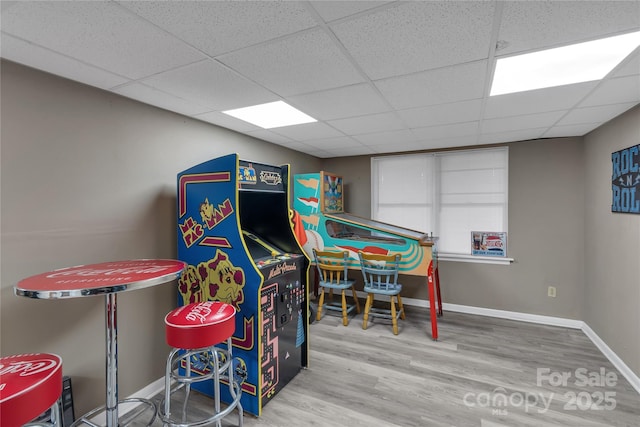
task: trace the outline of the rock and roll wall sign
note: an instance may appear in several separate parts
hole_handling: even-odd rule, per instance
[[[612,153],[612,176],[611,180],[612,188],[612,203],[611,208],[612,212],[640,214],[640,144]]]

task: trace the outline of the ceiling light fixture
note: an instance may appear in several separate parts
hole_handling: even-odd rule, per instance
[[[316,122],[317,120],[289,105],[282,101],[261,104],[232,110],[223,111],[223,113],[266,129],[288,126],[305,123]]]
[[[490,96],[571,84],[602,79],[636,48],[640,45],[640,31],[622,35],[516,56],[501,58],[497,60]]]

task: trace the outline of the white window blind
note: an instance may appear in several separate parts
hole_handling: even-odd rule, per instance
[[[395,156],[372,157],[372,218],[381,221],[420,231],[430,232],[439,237],[439,250],[441,254],[466,255],[471,254],[471,231],[507,232],[508,180],[508,147]]]

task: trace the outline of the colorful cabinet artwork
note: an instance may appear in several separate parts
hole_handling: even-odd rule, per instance
[[[178,258],[188,264],[178,283],[178,305],[204,301],[220,301],[233,305],[237,311],[235,332],[233,336],[233,353],[247,373],[241,401],[244,410],[259,416],[263,407],[304,367],[308,366],[308,285],[309,261],[298,242],[293,232],[289,202],[289,167],[269,165],[241,160],[235,153],[196,165],[178,174],[177,213]],[[207,395],[213,394],[213,386],[202,383],[193,387]],[[223,386],[222,400],[229,402],[231,398]],[[202,373],[209,369],[203,364]]]
[[[437,302],[437,309],[433,303],[431,312],[432,338],[437,340],[437,315],[442,315],[442,309],[437,268],[437,238],[421,232],[354,215],[344,211],[343,177],[323,171],[316,173],[299,174],[294,176],[294,199],[293,206],[305,229],[304,250],[309,255],[313,248],[324,250],[347,250],[350,255],[350,268],[359,269],[358,251],[383,254],[398,253],[402,255],[401,270],[403,274],[423,276],[427,279],[430,302]]]

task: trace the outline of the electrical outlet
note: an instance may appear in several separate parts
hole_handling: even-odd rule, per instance
[[[555,298],[556,296],[556,287],[552,286],[549,286],[548,289],[548,297],[552,297]]]

